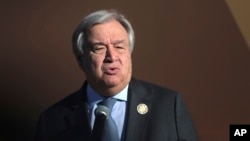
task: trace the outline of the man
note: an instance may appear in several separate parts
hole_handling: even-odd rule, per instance
[[[76,30],[73,35],[73,50],[81,68],[86,76],[86,81],[81,89],[52,106],[42,113],[38,123],[37,132],[37,141],[89,141],[99,135],[101,139],[112,127],[105,128],[109,125],[107,120],[104,126],[98,125],[97,121],[99,115],[95,112],[100,103],[108,99],[115,99],[114,105],[110,110],[111,114],[109,119],[113,119],[115,128],[109,136],[117,135],[116,141],[196,141],[197,139],[194,127],[190,115],[179,94],[171,90],[145,82],[137,80],[131,77],[132,71],[132,64],[131,55],[134,45],[134,33],[132,27],[126,18],[119,13],[113,10],[100,10],[92,13],[86,17],[84,19]],[[101,128],[100,134],[96,134],[94,130]]]

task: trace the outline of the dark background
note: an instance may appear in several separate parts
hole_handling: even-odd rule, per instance
[[[131,0],[123,1],[114,0],[96,1],[90,1],[76,0],[72,1],[62,0],[51,0],[35,1],[29,0],[15,1],[0,1],[1,34],[0,61],[1,68],[0,73],[0,109],[0,128],[0,140],[7,141],[33,140],[35,132],[36,123],[40,112],[69,94],[80,88],[85,78],[78,66],[71,48],[71,36],[74,30],[84,16],[94,10],[115,8],[126,15],[134,27],[136,35],[136,43],[133,55],[133,73],[136,78],[148,81],[179,91],[184,98],[192,115],[201,141],[229,141],[229,124],[239,124],[250,123],[249,103],[250,97],[250,52],[246,42],[226,2],[222,0],[212,1],[205,1],[191,0],[187,1],[177,0],[135,1]]]

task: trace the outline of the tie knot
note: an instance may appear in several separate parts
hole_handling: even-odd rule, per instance
[[[105,99],[102,101],[98,103],[98,105],[102,105],[107,107],[111,112],[112,110],[112,109],[116,101],[116,99],[112,98],[108,98],[106,99]]]

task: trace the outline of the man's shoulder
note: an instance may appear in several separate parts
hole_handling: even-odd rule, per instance
[[[44,112],[47,113],[57,113],[54,111],[64,111],[66,114],[67,110],[69,113],[71,110],[76,108],[80,106],[84,103],[85,99],[84,92],[83,94],[82,90],[78,90],[70,94],[62,99],[58,101],[54,104],[48,107]]]
[[[165,94],[174,96],[178,95],[178,92],[174,90],[167,87],[162,86],[157,84],[152,83],[147,81],[135,79],[132,79],[131,84],[132,86],[133,84],[136,88],[137,86],[141,87],[147,91],[148,93],[152,93],[157,95],[158,94]]]

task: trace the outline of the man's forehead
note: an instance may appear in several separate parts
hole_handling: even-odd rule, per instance
[[[115,40],[111,41],[111,44],[115,45],[120,44],[126,44],[126,41],[123,39],[117,39],[119,40]],[[93,45],[105,45],[108,44],[102,41],[94,40],[91,41],[90,39],[90,43]]]
[[[90,39],[93,42],[104,42],[106,39],[111,38],[112,38],[112,43],[119,43],[126,42],[126,41],[128,38],[128,34],[126,30],[119,22],[115,21],[117,23],[115,23],[114,24],[114,19],[113,21],[103,23],[97,24],[93,26],[89,29],[88,36],[87,36],[89,41]],[[103,25],[105,26],[102,26]]]

